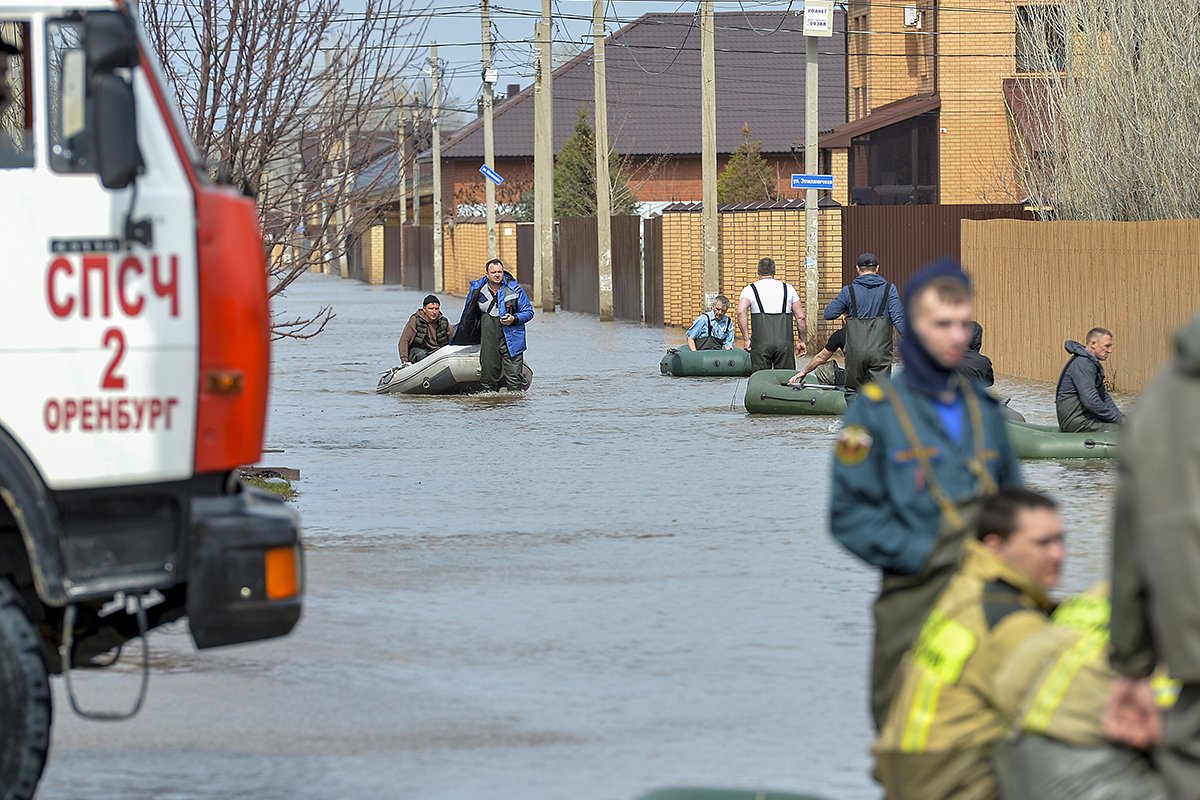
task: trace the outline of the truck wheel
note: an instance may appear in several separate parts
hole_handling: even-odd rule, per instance
[[[49,683],[39,635],[26,614],[17,593],[9,581],[0,578],[0,718],[3,722],[0,726],[0,800],[26,800],[33,797],[48,754],[52,711]]]

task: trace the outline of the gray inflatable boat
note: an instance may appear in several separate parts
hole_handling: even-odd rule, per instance
[[[376,388],[377,393],[425,394],[430,395],[478,392],[480,388],[480,345],[450,345],[439,349],[426,359],[412,365],[394,367],[383,373]],[[526,389],[532,384],[533,373],[527,363],[524,368]]]

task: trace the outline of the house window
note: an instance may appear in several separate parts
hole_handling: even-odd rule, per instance
[[[1061,6],[1050,4],[1018,6],[1016,22],[1016,72],[1021,73],[1041,73],[1053,70],[1060,71],[1065,69],[1067,32],[1066,15]]]
[[[850,153],[850,199],[853,204],[878,205],[930,204],[938,201],[938,114],[930,113],[897,123],[852,139]]]

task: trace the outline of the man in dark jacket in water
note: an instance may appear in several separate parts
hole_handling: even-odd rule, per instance
[[[970,338],[967,351],[963,355],[962,361],[958,369],[959,373],[970,380],[981,383],[989,387],[994,384],[994,375],[992,362],[989,358],[981,353],[984,328],[976,321],[971,321],[970,326]]]
[[[879,275],[879,260],[873,253],[862,253],[856,263],[858,275],[852,283],[844,287],[824,311],[825,320],[834,320],[845,313],[845,388],[847,401],[855,395],[861,386],[883,377],[890,377],[893,357],[893,331],[898,331],[902,337],[907,335],[905,313],[896,287]]]
[[[1097,327],[1089,331],[1083,344],[1069,339],[1065,344],[1065,349],[1071,356],[1060,376],[1056,391],[1057,416],[1060,430],[1064,432],[1088,432],[1114,430],[1124,421],[1124,416],[1105,388],[1105,372],[1102,364],[1112,352],[1114,341],[1111,331]]]

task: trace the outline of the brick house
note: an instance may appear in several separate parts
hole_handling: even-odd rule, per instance
[[[699,22],[690,14],[648,13],[609,36],[606,42],[607,83],[610,145],[625,157],[632,191],[640,202],[654,205],[701,200],[701,136]],[[718,170],[743,140],[743,128],[748,125],[777,177],[780,195],[787,200],[801,196],[790,188],[790,175],[803,169],[803,151],[795,144],[804,128],[804,40],[800,16],[777,12],[724,12],[715,14]],[[529,87],[508,97],[494,112],[496,170],[506,179],[497,194],[499,204],[514,203],[533,185],[534,91]],[[466,210],[476,213],[483,202],[483,179],[478,170],[483,161],[482,120],[475,119],[442,144],[444,197],[448,214]],[[572,133],[580,108],[591,117],[593,102],[593,68],[590,48],[553,72],[555,153]],[[838,14],[838,33],[821,46],[822,82],[819,111],[823,129],[837,126],[846,120],[844,17]]]
[[[937,0],[915,0],[911,3],[882,4],[861,0],[849,0],[847,15],[847,123],[822,135],[821,146],[830,151],[834,173],[847,176],[851,204],[925,204],[1014,203],[1025,199],[1015,176],[1016,135],[1006,98],[1012,96],[1012,84],[1026,74],[1022,56],[1026,26],[1017,23],[1047,6],[1046,0],[977,0],[969,4],[942,4]]]

